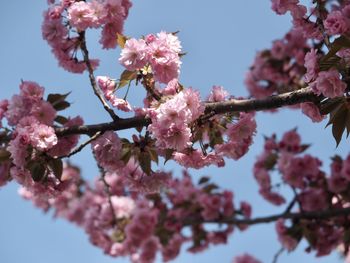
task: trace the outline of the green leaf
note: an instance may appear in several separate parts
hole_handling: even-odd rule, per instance
[[[271,154],[265,159],[264,166],[266,169],[271,170],[275,165],[277,163],[278,155],[274,153]]]
[[[336,67],[341,60],[341,58],[335,55],[325,60],[321,60],[320,63],[319,67],[320,71],[326,71],[333,67]]]
[[[53,106],[56,111],[60,111],[65,109],[69,107],[70,105],[71,104],[66,101],[65,100],[70,93],[71,92],[64,94],[49,94],[47,98],[47,101]]]
[[[126,164],[128,163],[132,155],[132,152],[130,148],[126,146],[125,145],[122,149],[121,155],[120,159]]]
[[[39,182],[43,180],[45,178],[46,172],[46,168],[43,164],[36,162],[33,161],[28,164],[29,167],[28,167],[31,174],[32,178],[35,182]]]
[[[176,150],[170,149],[166,149],[165,152],[165,159],[164,164],[170,160],[171,158],[172,160],[172,156],[175,151]]]
[[[62,125],[66,124],[68,121],[68,119],[66,117],[60,115],[56,116],[56,117],[54,121]]]
[[[66,101],[62,101],[54,105],[54,107],[56,111],[61,111],[69,107],[70,105],[70,103]]]
[[[209,182],[210,178],[205,176],[203,177],[201,177],[198,183],[200,186],[200,184],[204,184],[208,182]]]
[[[132,71],[124,70],[121,75],[119,81],[117,88],[118,89],[123,87],[129,84],[132,80],[136,79],[137,75],[137,71]]]
[[[10,156],[11,156],[10,152],[3,148],[1,148],[0,151],[0,162],[3,162],[9,160]]]
[[[63,171],[63,163],[61,159],[51,159],[48,163],[53,173],[57,179],[61,180],[62,175]]]
[[[340,37],[334,40],[331,44],[329,52],[322,58],[320,62],[321,64],[326,61],[331,59],[335,54],[343,48],[347,48],[350,47],[350,39],[344,36],[340,36]]]
[[[139,162],[140,166],[144,173],[146,173],[148,175],[152,174],[151,173],[151,159],[150,155],[146,152],[141,152],[138,157]]]
[[[344,97],[336,97],[338,98],[327,99],[324,103],[323,101],[320,107],[320,113],[323,115],[325,115],[333,111],[343,104],[345,101]]]
[[[330,113],[330,118],[328,123],[326,127],[332,124],[332,132],[333,136],[336,141],[336,146],[338,147],[345,129],[347,121],[350,116],[349,110],[345,104],[341,104],[343,105],[338,106],[335,110]]]
[[[125,44],[128,39],[127,37],[121,34],[117,33],[117,42],[119,46],[123,49],[125,46]]]
[[[149,153],[151,160],[157,164],[158,164],[158,156],[157,152],[154,148],[150,148],[146,147],[148,148],[147,151]]]
[[[209,193],[210,193],[214,190],[218,189],[219,188],[216,184],[212,183],[207,185],[202,189],[206,192]]]

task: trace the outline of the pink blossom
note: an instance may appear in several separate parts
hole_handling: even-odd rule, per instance
[[[260,263],[262,262],[258,260],[252,256],[248,254],[244,254],[239,256],[238,256],[234,258],[233,263]]]
[[[118,218],[129,218],[136,206],[134,200],[128,197],[120,196],[112,196],[111,198],[111,202],[113,206],[113,208],[115,212],[115,216]],[[108,202],[106,202],[105,205],[105,209],[109,210],[110,212],[110,206]]]
[[[71,136],[66,136],[58,138],[58,142],[57,143],[54,147],[49,150],[48,154],[55,157],[56,156],[63,156],[69,154],[72,148],[77,145],[80,136],[78,135],[69,135]],[[64,127],[69,127],[78,125],[83,125],[84,122],[83,119],[79,116],[76,117],[68,120],[64,125]]]
[[[27,116],[31,109],[32,105],[32,104],[29,100],[25,100],[23,96],[17,95],[13,95],[7,106],[7,110],[4,114],[4,115],[7,120],[9,125],[13,126],[17,124],[23,117]]]
[[[318,95],[322,94],[327,97],[332,98],[340,96],[342,96],[346,88],[346,84],[342,81],[341,81],[339,72],[335,69],[331,69],[329,70],[320,72],[316,80],[311,86],[314,92]]]
[[[83,1],[79,1],[72,4],[68,9],[68,18],[71,25],[71,26],[76,27],[78,31],[83,31],[87,29],[89,27],[96,27],[99,25],[98,22],[98,18],[91,4]]]
[[[48,150],[57,144],[58,139],[53,128],[43,124],[34,124],[33,126],[32,124],[33,132],[30,136],[31,138],[31,144],[36,148],[41,151],[45,151]]]
[[[23,81],[20,86],[21,93],[19,94],[22,96],[31,100],[32,101],[36,102],[40,101],[43,97],[44,92],[44,88],[40,86],[35,82],[27,81]]]
[[[96,158],[99,164],[107,171],[113,172],[113,171],[118,169],[125,164],[119,159],[120,157],[122,146],[121,142],[117,134],[112,131],[107,131],[102,135],[94,141],[93,141],[91,145]]]
[[[117,39],[116,37],[117,33],[122,33],[123,29],[123,24],[124,22],[122,18],[118,18],[114,20],[113,21],[104,25],[102,30],[100,42],[101,43],[103,48],[108,49],[115,48],[117,44]]]
[[[324,120],[326,116],[322,115],[321,114],[319,109],[314,103],[310,102],[305,102],[307,103],[302,103],[301,106],[302,112],[312,120],[312,122],[320,122]]]
[[[162,254],[164,262],[167,262],[171,260],[176,258],[180,252],[181,245],[185,242],[185,238],[180,235],[181,234],[175,233],[170,240],[166,246],[162,246]]]
[[[6,112],[8,108],[9,102],[8,100],[0,100],[0,129],[2,126],[2,120],[5,116],[5,112]]]
[[[181,151],[192,145],[191,140],[192,135],[191,130],[188,125],[203,113],[204,108],[200,103],[199,93],[191,89],[188,89],[177,94],[172,98],[160,105],[158,109],[152,110],[150,111],[152,120],[152,124],[148,126],[148,129],[153,135],[157,139],[156,143],[158,147],[174,149]]]
[[[44,124],[49,125],[53,125],[54,120],[56,117],[56,111],[50,103],[46,101],[40,101],[40,102],[36,104],[33,106],[31,114],[35,117],[36,117],[38,121]]]
[[[287,151],[294,152],[299,152],[300,150],[301,144],[301,140],[300,135],[295,131],[297,130],[292,130],[285,133],[284,134],[279,144],[280,149]]]
[[[127,69],[131,71],[138,70],[145,66],[148,60],[149,52],[148,47],[143,39],[138,40],[134,39],[128,39],[126,42],[124,47],[121,52],[121,57],[119,58],[119,62]]]
[[[308,83],[314,80],[317,76],[317,74],[319,70],[318,65],[318,61],[316,52],[318,52],[314,49],[311,49],[305,56],[305,63],[304,65],[307,71],[305,75],[305,79]]]
[[[275,226],[278,237],[279,242],[283,245],[282,246],[285,248],[289,251],[291,251],[295,249],[299,242],[299,241],[290,235],[289,235],[287,227],[284,224],[284,220],[282,219],[278,219]]]
[[[212,90],[208,98],[208,101],[217,102],[224,101],[229,95],[229,93],[221,86],[214,86],[213,85]]]
[[[350,155],[348,155],[348,156],[343,162],[342,168],[341,171],[341,175],[349,181],[350,181]]]
[[[181,165],[187,168],[192,168],[199,169],[212,164],[216,165],[220,167],[224,166],[225,163],[223,158],[220,156],[214,153],[209,153],[205,156],[201,150],[194,150],[187,153],[175,152],[172,158]]]
[[[327,194],[323,189],[311,188],[304,191],[300,194],[299,193],[298,199],[301,203],[302,207],[304,211],[312,211],[323,210],[329,207],[329,203],[327,195]]]
[[[103,93],[106,99],[111,103],[113,107],[115,107],[120,110],[127,112],[131,111],[133,109],[132,108],[128,101],[118,98],[114,93],[116,89],[116,82],[110,78],[106,76],[96,76],[97,82]]]
[[[348,31],[349,27],[348,29],[349,20],[345,17],[341,11],[339,11],[335,10],[328,14],[327,18],[324,21],[324,26],[328,34],[332,35],[343,34]]]

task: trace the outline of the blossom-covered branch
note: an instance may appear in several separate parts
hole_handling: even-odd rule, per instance
[[[90,82],[91,85],[95,94],[98,98],[102,104],[105,110],[107,111],[114,121],[118,120],[119,118],[110,107],[107,102],[104,98],[103,94],[98,87],[96,81],[94,74],[94,70],[89,57],[89,52],[86,45],[85,31],[83,31],[79,33],[80,46],[83,54],[84,61],[86,65],[88,71]]]
[[[244,112],[259,111],[279,108],[284,106],[293,105],[305,102],[319,102],[320,97],[314,94],[310,88],[305,88],[303,89],[278,95],[274,95],[263,99],[244,99],[240,100],[234,99],[223,102],[209,102],[205,103],[205,112],[208,113],[221,114],[233,112]],[[146,126],[151,123],[151,119],[144,117],[133,117],[131,118],[121,118],[112,122],[89,125],[74,126],[70,127],[56,128],[56,134],[59,136],[63,136],[75,134],[93,134],[98,131],[102,131],[112,130],[116,131],[121,130]]]

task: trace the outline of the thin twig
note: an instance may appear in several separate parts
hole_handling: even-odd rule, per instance
[[[79,152],[86,146],[103,134],[103,132],[99,131],[98,131],[86,141],[81,144],[75,148],[67,155],[56,157],[60,159],[67,158],[68,158],[75,154]]]
[[[254,99],[238,100],[234,99],[223,102],[209,102],[205,103],[205,114],[209,114],[213,116],[218,114],[222,114],[230,112],[246,112],[267,110],[274,109],[289,105],[293,105],[305,102],[319,102],[321,98],[314,94],[311,88],[305,88],[299,90],[269,97],[262,99]],[[70,127],[56,128],[56,134],[59,136],[63,136],[75,134],[86,134],[90,135],[94,134],[98,131],[117,130],[124,130],[126,129],[140,127],[149,125],[151,122],[150,118],[137,116],[138,117],[126,118],[124,119],[120,118],[112,122],[90,125],[74,126]]]
[[[104,96],[99,88],[98,88],[94,74],[94,70],[91,64],[89,57],[89,53],[86,45],[85,32],[83,31],[79,33],[80,41],[80,47],[82,51],[85,64],[86,64],[88,70],[90,82],[92,87],[95,94],[103,105],[104,109],[107,111],[114,121],[118,120],[119,118],[110,107],[107,102],[104,98]]]
[[[287,212],[264,217],[259,217],[251,219],[244,219],[228,218],[215,221],[204,221],[201,223],[221,223],[237,225],[241,224],[252,225],[264,223],[269,223],[277,221],[279,219],[306,219],[310,220],[317,219],[329,219],[333,217],[341,216],[350,215],[350,207],[345,208],[337,209],[331,209],[318,211],[304,212],[295,213]],[[191,223],[190,221],[185,223]]]
[[[283,253],[285,249],[282,247],[281,247],[274,256],[272,263],[277,263],[278,261],[279,256]]]
[[[103,169],[100,169],[102,173],[101,180],[103,183],[105,187],[105,191],[108,197],[108,200],[110,208],[113,218],[112,225],[115,225],[117,222],[117,217],[114,209],[113,206],[111,198],[112,196],[110,189],[110,186],[105,179],[105,171],[104,173]]]

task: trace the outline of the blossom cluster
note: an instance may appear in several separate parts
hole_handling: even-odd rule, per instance
[[[124,99],[119,98],[115,95],[115,91],[117,86],[117,83],[112,79],[106,76],[97,76],[96,80],[106,99],[110,102],[112,106],[118,109],[123,111],[128,112],[132,110],[132,108],[128,101]]]
[[[105,183],[98,179],[92,187],[80,178],[79,170],[75,167],[70,165],[65,165],[62,177],[73,182],[58,196],[50,197],[45,200],[39,199],[24,187],[20,191],[21,195],[45,211],[53,208],[55,216],[63,218],[83,228],[89,236],[91,242],[102,249],[105,253],[115,257],[129,255],[131,262],[146,263],[154,262],[158,250],[162,255],[164,263],[174,259],[179,255],[182,246],[186,243],[192,242],[192,246],[188,250],[194,253],[207,249],[210,244],[222,244],[227,242],[228,235],[233,232],[233,226],[223,226],[215,230],[208,230],[204,227],[206,222],[214,221],[223,218],[235,216],[246,218],[251,217],[251,208],[248,203],[242,202],[239,208],[234,208],[232,192],[215,190],[215,185],[208,182],[208,179],[202,179],[196,187],[189,176],[185,171],[182,179],[172,179],[170,175],[167,180],[169,187],[168,191],[144,195],[130,188],[125,176],[117,173],[107,173],[103,176]],[[186,226],[190,227],[191,235],[184,234],[182,230]],[[249,262],[242,259],[251,259],[247,254],[236,262]],[[106,184],[109,189],[108,194],[105,190]],[[242,225],[241,230],[246,229]]]
[[[10,126],[14,132],[7,134],[6,129],[4,134],[8,136],[8,140],[0,142],[0,150],[5,158],[0,163],[0,185],[5,184],[8,180],[14,179],[20,184],[39,197],[54,196],[61,192],[65,187],[67,183],[62,182],[59,177],[59,167],[61,163],[57,156],[68,154],[71,150],[78,142],[79,136],[75,135],[59,138],[56,135],[53,126],[56,119],[60,104],[64,106],[65,101],[61,100],[64,96],[58,94],[54,95],[48,96],[48,100],[43,100],[44,88],[34,82],[28,81],[23,81],[20,86],[20,93],[13,95],[11,99],[2,101],[0,105],[5,105],[2,109],[1,118],[6,120],[7,126]],[[84,123],[80,117],[70,119],[65,119],[65,127]],[[53,98],[59,98],[55,101]]]
[[[299,205],[299,210],[304,212],[321,211],[332,209],[340,208],[348,206],[347,192],[349,188],[350,176],[350,155],[344,160],[338,156],[334,157],[331,166],[331,172],[329,177],[325,172],[321,170],[322,163],[319,159],[308,154],[303,154],[308,146],[301,144],[301,139],[299,134],[295,130],[291,130],[283,135],[282,139],[278,142],[275,135],[266,139],[265,144],[264,151],[258,158],[254,166],[254,175],[260,187],[260,193],[266,200],[275,205],[280,205],[286,202],[285,197],[274,190],[271,178],[272,171],[277,170],[281,175],[282,183],[292,189],[295,194],[295,202]],[[305,220],[294,220],[287,226],[285,220],[279,219],[276,224],[276,230],[278,234],[278,239],[286,249],[290,251],[295,249],[299,242],[304,237],[308,241],[309,245],[308,251],[315,250],[318,256],[328,255],[329,253],[343,242],[347,227],[345,218],[335,217],[321,222]]]
[[[145,38],[139,39],[135,39],[133,38],[126,40],[125,45],[122,50],[119,61],[127,70],[132,71],[139,70],[147,66],[151,66],[152,72],[155,80],[161,83],[167,83],[174,79],[177,79],[179,75],[181,62],[180,60],[181,50],[181,45],[178,37],[174,34],[162,31],[156,35],[152,34],[147,35]]]
[[[89,28],[98,28],[103,27],[100,42],[104,48],[113,48],[117,45],[116,34],[122,32],[124,22],[127,17],[131,3],[129,0],[106,0],[100,1],[94,0],[90,2],[86,1],[63,1],[52,1],[49,8],[44,14],[44,21],[42,27],[42,33],[43,37],[51,47],[53,53],[58,60],[61,67],[68,71],[75,73],[82,73],[86,68],[85,60],[77,58],[77,53],[79,50],[83,40],[79,34]],[[93,67],[98,67],[98,60],[89,60]]]

